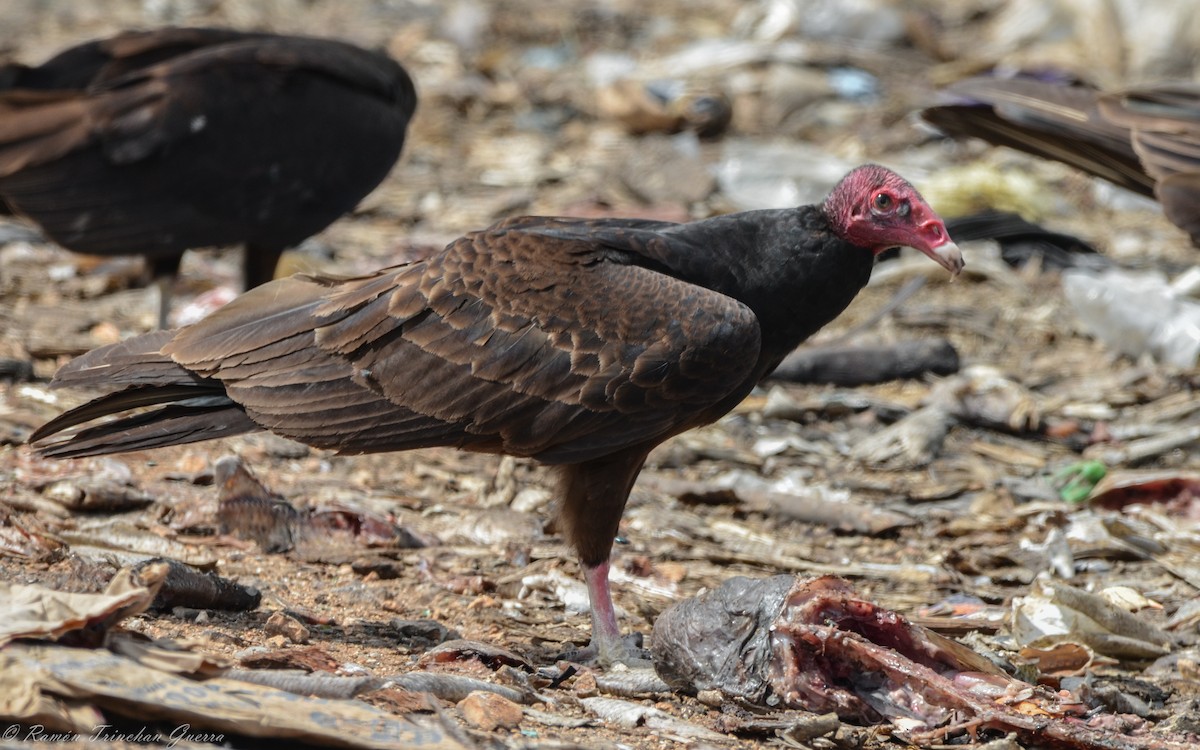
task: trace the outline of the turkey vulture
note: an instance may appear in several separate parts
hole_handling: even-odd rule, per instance
[[[380,183],[398,157],[417,101],[412,81],[402,67],[387,56],[333,40],[205,28],[168,28],[144,32],[128,32],[68,49],[36,68],[13,63],[0,68],[0,204],[38,224],[51,239],[70,250],[97,255],[142,254],[163,290],[159,324],[165,326],[169,288],[185,249],[244,243],[244,281],[248,289],[270,280],[281,252],[326,227]]]
[[[1107,94],[1088,87],[1047,82],[1029,78],[1004,79],[980,77],[963,80],[946,89],[956,103],[924,109],[922,117],[952,137],[972,136],[1038,156],[1062,162],[1149,197],[1158,197],[1167,218],[1190,235],[1193,244],[1200,248],[1200,83],[1175,83],[1148,85]]]
[[[943,223],[910,184],[889,170],[870,164],[847,174],[822,205],[744,212],[682,224],[650,220],[525,217],[509,219],[460,238],[432,257],[349,280],[302,274],[261,285],[190,327],[146,334],[84,354],[58,371],[54,385],[98,387],[112,392],[44,424],[31,438],[44,456],[75,457],[168,446],[264,429],[321,448],[353,454],[439,446],[528,457],[562,468],[560,526],[581,560],[592,603],[593,647],[605,664],[625,657],[608,586],[608,559],[625,503],[649,450],[668,438],[726,414],[797,345],[838,315],[868,281],[876,253],[897,246],[915,247],[955,274],[964,264]],[[67,428],[122,411],[165,404],[158,409],[94,425],[57,442],[46,439]]]

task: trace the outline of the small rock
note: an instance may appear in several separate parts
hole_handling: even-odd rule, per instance
[[[599,694],[597,682],[594,673],[588,671],[577,676],[572,684],[573,689],[577,697],[593,697]]]
[[[355,573],[364,577],[364,580],[389,580],[399,578],[403,573],[405,569],[404,565],[394,560],[380,556],[370,557],[357,558],[350,563],[351,570]]]
[[[293,643],[300,644],[307,643],[310,637],[310,630],[296,619],[281,612],[275,612],[268,619],[265,627],[268,634],[281,636]]]
[[[490,545],[505,544],[511,542],[524,542],[543,535],[543,523],[540,518],[530,513],[514,511],[506,507],[497,507],[480,511],[473,519],[458,523],[458,536],[472,544]]]
[[[721,691],[714,689],[706,689],[697,692],[696,697],[699,702],[710,707],[719,707],[725,702],[725,696]]]
[[[460,634],[435,620],[424,619],[418,620],[406,620],[397,618],[390,621],[391,628],[396,632],[400,644],[412,650],[424,650],[446,641],[461,638]]]
[[[530,673],[534,669],[522,656],[492,644],[473,640],[455,639],[438,645],[430,650],[418,660],[418,664],[423,667],[432,664],[459,661],[476,660],[491,669],[497,670],[505,666],[516,667]]]
[[[440,708],[438,699],[429,693],[410,691],[392,687],[370,692],[363,697],[367,702],[401,716],[416,712],[435,712]]]
[[[493,731],[499,728],[511,729],[518,726],[523,716],[521,707],[497,694],[486,691],[474,691],[457,704],[465,721],[483,731]]]
[[[95,339],[97,345],[116,343],[122,339],[120,330],[117,326],[109,322],[102,322],[93,327],[90,332],[91,336]]]

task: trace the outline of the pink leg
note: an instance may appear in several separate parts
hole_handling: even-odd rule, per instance
[[[607,665],[628,660],[625,645],[621,640],[619,627],[609,587],[609,562],[605,561],[596,566],[582,565],[591,605],[591,615],[593,632],[591,645],[600,664]]]

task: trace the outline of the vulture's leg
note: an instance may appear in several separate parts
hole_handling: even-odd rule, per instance
[[[159,310],[158,315],[158,330],[165,330],[169,328],[169,316],[174,290],[177,281],[182,258],[182,254],[150,258],[149,264],[152,282],[158,293]]]
[[[269,247],[247,243],[243,249],[243,272],[244,292],[273,280],[283,248]]]
[[[563,497],[559,515],[560,523],[567,539],[579,555],[590,598],[592,626],[592,641],[590,649],[602,665],[634,661],[622,641],[609,586],[609,558],[622,514],[632,486],[649,450],[638,447],[588,462],[566,466],[564,470]]]

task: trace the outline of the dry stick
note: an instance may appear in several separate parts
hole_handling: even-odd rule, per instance
[[[1154,436],[1132,441],[1120,447],[1103,449],[1093,456],[1110,466],[1122,464],[1135,464],[1150,458],[1156,457],[1172,450],[1183,447],[1200,440],[1200,425],[1195,425]]]
[[[634,697],[645,698],[653,695],[673,692],[670,686],[666,683],[651,669],[631,669],[620,671],[611,671],[596,675],[596,684],[598,689],[604,693],[626,697]]]
[[[901,341],[891,344],[865,345],[822,345],[800,348],[789,354],[771,375],[772,379],[802,383],[825,384],[850,387],[909,378],[918,378],[928,373],[947,375],[957,372],[960,366],[958,353],[950,342],[941,338]]]
[[[441,699],[457,703],[473,691],[480,690],[495,693],[515,703],[524,704],[536,703],[539,699],[531,693],[465,676],[416,672],[412,673],[395,675],[385,678],[385,684],[414,692],[428,692]]]
[[[350,699],[362,693],[379,688],[384,683],[381,679],[373,677],[346,677],[324,674],[313,674],[292,670],[248,670],[234,669],[225,673],[223,677],[273,688],[300,695],[306,695],[330,699]]]

